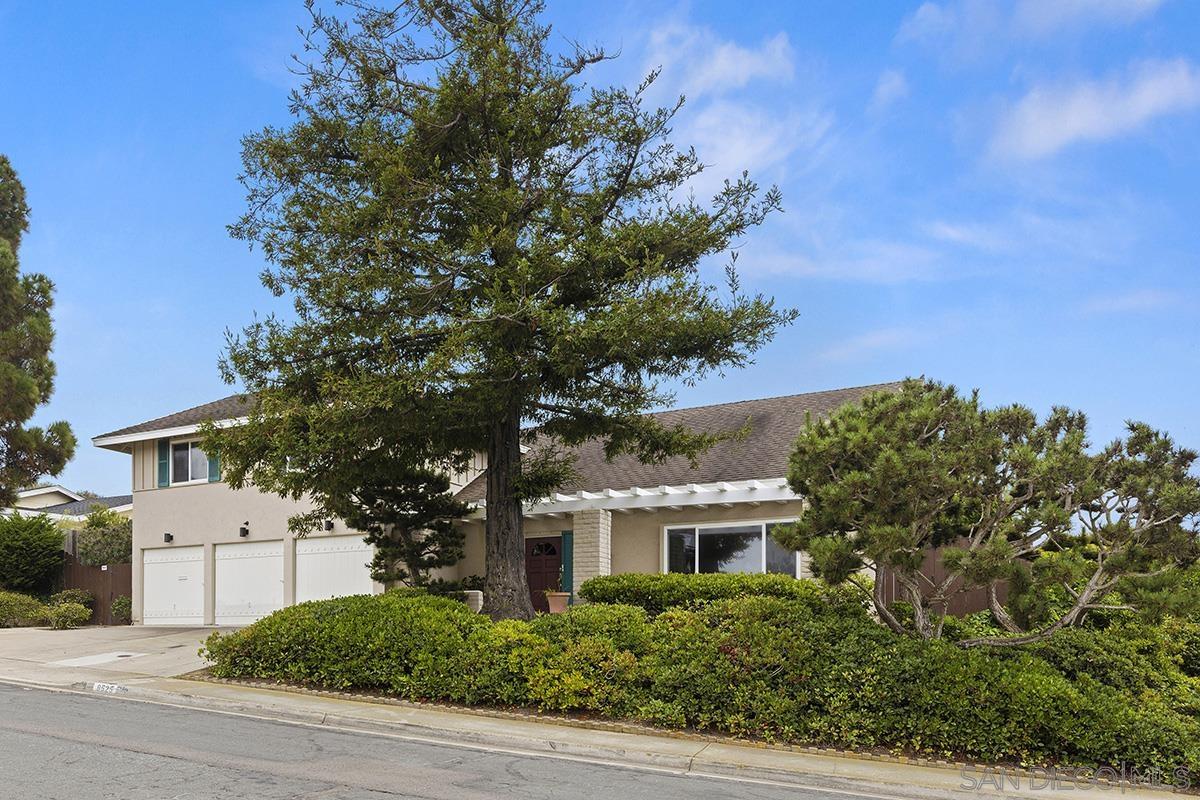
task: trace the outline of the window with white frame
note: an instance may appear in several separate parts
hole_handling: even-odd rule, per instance
[[[771,531],[777,526],[790,524],[793,519],[761,522],[700,524],[665,528],[665,571],[681,573],[778,573],[800,577],[800,558],[798,552],[786,550],[771,537]]]
[[[170,482],[174,484],[185,483],[204,480],[208,480],[208,457],[200,448],[198,439],[193,441],[175,442],[171,443],[171,477]]]

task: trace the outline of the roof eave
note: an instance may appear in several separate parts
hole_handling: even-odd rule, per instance
[[[121,434],[109,434],[95,437],[91,440],[94,446],[121,452],[129,452],[132,444],[137,442],[154,440],[164,438],[173,438],[190,435],[197,433],[203,423],[195,423],[186,425]],[[211,420],[218,427],[231,427],[236,425],[243,424],[248,420],[245,416],[231,419]]]

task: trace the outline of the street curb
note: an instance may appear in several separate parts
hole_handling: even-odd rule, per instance
[[[549,735],[535,737],[495,731],[452,730],[407,719],[379,720],[356,715],[290,709],[257,700],[240,700],[126,684],[81,681],[67,686],[1,679],[5,683],[62,692],[102,696],[344,730],[395,736],[432,744],[506,750],[512,753],[595,762],[688,775],[760,782],[879,798],[910,798],[914,800],[947,800],[965,795],[963,769],[978,779],[988,767],[970,764],[936,763],[917,764],[910,760],[856,757],[836,751],[817,753],[750,745],[729,740],[703,737],[659,737],[695,747],[672,753],[644,749],[653,734],[591,728],[605,741],[581,742],[553,737],[554,722],[527,718],[517,720],[546,727]],[[1004,773],[1011,777],[1025,775],[1021,788],[978,786],[969,793],[989,797],[1047,798],[1069,789],[1075,800],[1119,795],[1159,800],[1183,794],[1166,790],[1099,784],[1084,788],[1024,788],[1032,773],[1014,768]],[[303,692],[212,682],[227,688],[305,696]],[[406,704],[399,708],[414,708],[430,713],[455,714],[453,710]],[[364,701],[315,693],[322,700]],[[791,760],[787,767],[765,762]],[[616,745],[613,740],[628,739],[627,744]]]

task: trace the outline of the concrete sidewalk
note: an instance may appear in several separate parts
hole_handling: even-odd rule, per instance
[[[222,683],[136,675],[126,681],[82,680],[69,687],[32,681],[18,681],[0,671],[0,680],[68,691],[108,694],[134,700],[201,709],[478,749],[623,765],[631,768],[777,784],[886,798],[966,798],[980,795],[1048,799],[1069,790],[1073,799],[1092,800],[1117,794],[1163,800],[1171,792],[1123,786],[1075,785],[1060,776],[1057,786],[1048,774],[1010,772],[1003,776],[978,768],[765,747],[714,738],[594,729],[508,715],[492,715]]]

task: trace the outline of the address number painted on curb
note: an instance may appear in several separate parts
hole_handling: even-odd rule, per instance
[[[93,686],[93,691],[100,693],[111,694],[117,694],[128,693],[128,688],[119,684],[97,682]]]

